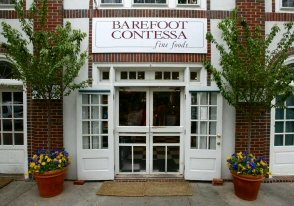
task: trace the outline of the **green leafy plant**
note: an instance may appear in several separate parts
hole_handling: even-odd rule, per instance
[[[34,98],[43,101],[47,108],[47,148],[50,149],[52,136],[51,127],[52,122],[51,117],[51,104],[53,100],[62,99],[64,95],[69,95],[73,90],[84,87],[88,84],[88,80],[79,82],[75,81],[81,68],[85,63],[87,56],[86,51],[81,52],[81,44],[86,34],[78,30],[72,29],[70,22],[58,26],[53,30],[47,30],[48,3],[47,0],[34,1],[28,12],[25,11],[25,0],[14,1],[16,11],[18,15],[21,26],[21,31],[19,31],[6,22],[2,22],[2,26],[3,30],[2,35],[7,39],[7,43],[1,44],[7,50],[7,56],[15,66],[13,71],[16,78],[22,81],[28,92],[32,93]]]
[[[269,166],[267,162],[262,158],[261,157],[257,158],[252,154],[245,152],[238,152],[240,153],[235,153],[228,157],[227,160],[227,166],[229,167],[230,171],[236,173],[236,174],[249,175],[257,176],[259,175],[267,177],[271,174],[269,170]]]
[[[217,68],[208,61],[204,63],[206,68],[212,75],[214,80],[219,88],[222,95],[228,102],[228,103],[244,112],[246,114],[248,125],[247,152],[250,152],[252,123],[254,116],[253,112],[255,108],[264,108],[265,110],[282,105],[282,104],[289,96],[293,94],[293,86],[290,85],[294,78],[294,70],[284,63],[288,56],[288,50],[292,47],[294,39],[293,26],[294,22],[285,23],[284,26],[285,31],[281,39],[278,43],[275,49],[271,50],[270,47],[280,30],[279,26],[273,26],[268,34],[264,36],[264,31],[259,27],[254,28],[250,26],[245,18],[238,14],[238,10],[234,10],[231,16],[221,21],[218,26],[222,33],[222,39],[224,44],[217,42],[211,33],[207,33],[207,40],[215,45],[220,54],[220,59],[219,63],[221,68]],[[280,101],[273,101],[277,96],[281,96]]]

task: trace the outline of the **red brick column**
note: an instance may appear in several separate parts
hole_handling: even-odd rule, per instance
[[[47,144],[47,121],[46,104],[44,100],[33,100],[29,92],[27,98],[28,116],[27,120],[28,126],[28,151],[29,157],[33,153],[40,148],[46,148]],[[53,100],[52,105],[52,125],[51,129],[52,133],[52,148],[63,148],[63,100]],[[46,30],[51,31],[55,29],[59,25],[63,24],[63,0],[48,0],[48,16],[46,24]],[[34,24],[36,30],[40,28],[38,24]]]
[[[251,152],[257,156],[263,156],[269,160],[270,135],[270,112],[260,108],[256,107],[253,112],[252,132],[251,147]],[[236,1],[240,14],[244,16],[247,20],[253,30],[256,26],[260,26],[263,31],[265,27],[265,0],[238,0]],[[236,110],[236,133],[235,148],[236,152],[242,151],[246,151],[247,147],[248,129],[249,123],[244,110],[248,110],[248,107],[246,105],[242,105],[242,109],[238,108]]]

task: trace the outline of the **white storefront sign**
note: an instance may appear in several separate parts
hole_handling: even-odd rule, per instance
[[[207,53],[207,42],[205,37],[207,32],[207,19],[201,18],[93,18],[93,32],[92,36],[93,40],[92,49],[92,53],[145,53]]]

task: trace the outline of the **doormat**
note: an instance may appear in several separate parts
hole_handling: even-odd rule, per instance
[[[4,187],[9,184],[9,183],[13,181],[13,179],[4,177],[0,177],[0,189]]]
[[[103,196],[119,196],[132,197],[155,196],[192,196],[192,189],[191,185],[187,182],[183,181],[167,182],[157,182],[153,181],[141,182],[128,182],[114,181],[112,182],[104,182],[96,194]]]

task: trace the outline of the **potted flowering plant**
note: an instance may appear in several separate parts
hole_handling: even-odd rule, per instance
[[[233,177],[234,184],[235,194],[242,199],[249,200],[255,200],[257,197],[261,182],[265,179],[263,178],[270,175],[269,166],[267,162],[261,157],[256,157],[252,154],[247,152],[240,152],[233,154],[227,158],[227,165],[229,168]]]
[[[41,149],[29,159],[29,174],[32,174],[34,176],[38,186],[39,192],[42,197],[51,197],[55,196],[59,194],[63,191],[63,185],[64,179],[66,172],[67,167],[70,163],[69,154],[64,150],[57,150],[53,149],[49,150],[45,149]]]

